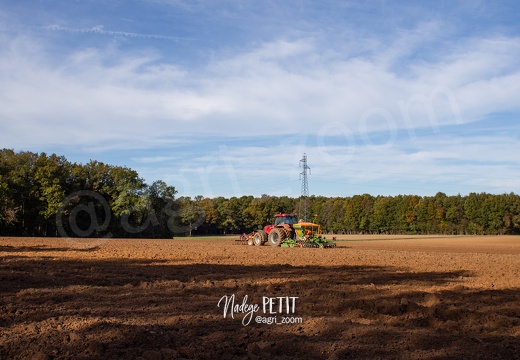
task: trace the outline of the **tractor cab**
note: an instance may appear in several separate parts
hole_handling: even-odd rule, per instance
[[[282,213],[278,214],[275,214],[275,220],[274,225],[275,227],[281,225],[285,224],[289,225],[293,225],[297,223],[298,223],[297,216],[294,214],[289,214]]]

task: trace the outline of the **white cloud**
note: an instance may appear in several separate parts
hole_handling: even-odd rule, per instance
[[[177,157],[173,156],[155,156],[153,157],[139,157],[131,158],[131,160],[137,162],[137,163],[150,164],[156,163],[169,162],[182,159],[178,155]]]
[[[154,54],[143,56],[126,54],[116,48],[90,49],[75,52],[64,59],[56,59],[34,40],[23,38],[7,39],[3,38],[0,65],[1,93],[0,106],[4,131],[1,139],[5,146],[23,147],[36,141],[42,144],[91,144],[114,141],[125,147],[160,136],[174,136],[192,132],[235,136],[279,134],[312,133],[323,123],[335,122],[343,124],[350,132],[390,131],[405,128],[429,127],[480,119],[490,113],[503,110],[518,110],[520,70],[519,64],[520,46],[518,39],[510,38],[474,40],[462,44],[440,63],[416,65],[413,72],[401,77],[380,63],[378,56],[359,58],[323,50],[323,45],[312,39],[282,40],[261,44],[255,49],[211,62],[204,68],[192,69],[176,65]],[[406,33],[397,43],[395,54],[388,57],[390,62],[411,52],[421,36]]]
[[[125,37],[145,39],[171,40],[178,41],[192,40],[194,39],[179,37],[169,36],[154,34],[138,33],[132,32],[118,31],[106,30],[103,25],[98,25],[88,28],[76,28],[66,27],[58,25],[47,25],[40,28],[48,31],[58,31],[71,33],[96,34],[107,36]]]
[[[405,136],[385,146],[372,145],[359,141],[353,146],[347,144],[321,145],[317,137],[312,137],[273,142],[264,146],[254,146],[238,144],[223,146],[213,151],[207,151],[202,155],[190,155],[160,164],[137,164],[137,171],[147,179],[162,179],[175,185],[182,196],[241,196],[245,194],[258,196],[262,194],[299,196],[301,187],[299,174],[302,170],[298,165],[303,153],[307,152],[311,174],[308,185],[312,194],[331,196],[344,196],[358,193],[409,194],[432,195],[439,191],[451,194],[488,191],[494,193],[520,191],[520,172],[516,155],[520,150],[520,146],[514,136],[499,135],[458,137],[448,132],[420,135],[415,141]]]
[[[182,195],[231,196],[268,194],[298,196],[300,192],[298,161],[305,151],[309,157],[311,194],[337,196],[366,192],[376,194],[488,191],[520,191],[518,163],[518,126],[513,122],[520,109],[520,43],[512,5],[496,4],[483,10],[482,5],[385,3],[304,1],[295,6],[276,2],[248,3],[165,0],[148,0],[134,3],[115,17],[110,6],[84,6],[84,15],[58,3],[50,10],[39,3],[30,11],[16,5],[0,5],[0,144],[20,150],[44,151],[80,157],[131,166],[150,183],[159,178],[177,187]]]

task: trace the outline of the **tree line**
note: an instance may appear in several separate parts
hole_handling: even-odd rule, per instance
[[[125,167],[108,165],[97,161],[91,161],[86,164],[71,163],[64,156],[41,154],[26,151],[16,152],[10,149],[3,149],[0,153],[0,234],[15,236],[80,236],[84,237],[123,236],[171,237],[167,222],[173,223],[167,215],[178,212],[179,204],[174,203],[176,189],[159,180],[148,186],[135,170]]]
[[[235,234],[259,229],[272,220],[274,214],[280,212],[297,213],[301,198],[263,195],[259,197],[247,196],[226,198],[188,197],[176,197],[177,189],[160,180],[147,184],[133,169],[91,161],[86,164],[71,163],[63,156],[4,149],[0,151],[0,235],[20,236],[141,237],[169,238],[181,235]],[[514,193],[504,194],[471,193],[465,196],[439,193],[434,196],[403,195],[389,196],[355,195],[351,197],[333,197],[311,196],[307,198],[307,220],[319,223],[325,233],[346,234],[515,234],[520,234],[520,197]]]
[[[338,234],[408,234],[491,235],[520,234],[520,196],[513,193],[496,195],[484,193],[471,193],[466,196],[449,196],[440,192],[433,196],[404,195],[392,196],[374,196],[367,194],[333,198],[318,196],[307,197],[308,220],[319,223],[325,233]],[[206,221],[196,230],[199,234],[232,233],[248,232],[260,228],[272,219],[273,214],[280,212],[297,212],[301,198],[292,198],[263,195],[259,198],[249,196],[211,199],[199,197],[189,201],[190,205],[201,208],[206,215]]]

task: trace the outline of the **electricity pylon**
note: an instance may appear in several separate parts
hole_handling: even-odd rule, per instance
[[[299,214],[300,218],[307,222],[307,197],[309,196],[308,183],[307,174],[310,173],[310,168],[307,164],[307,157],[304,152],[303,157],[300,161],[300,165],[303,169],[300,175],[300,179],[302,180],[301,191]]]

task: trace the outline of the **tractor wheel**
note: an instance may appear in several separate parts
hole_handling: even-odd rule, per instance
[[[253,246],[254,245],[253,238],[249,237],[247,241],[247,243],[249,246]]]
[[[285,240],[286,236],[286,234],[284,230],[279,228],[275,228],[270,231],[268,238],[268,241],[271,246],[278,246]]]
[[[266,240],[264,231],[258,231],[254,234],[253,241],[256,246],[260,246],[264,244]]]
[[[285,232],[285,238],[288,239],[292,238],[292,236],[293,232],[291,230],[284,228],[283,227],[283,231]]]

